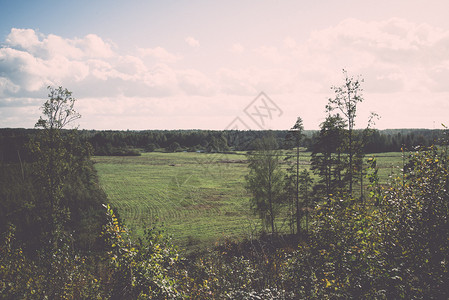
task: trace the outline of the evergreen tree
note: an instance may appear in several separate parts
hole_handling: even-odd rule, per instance
[[[346,157],[344,154],[344,148],[346,137],[344,129],[346,125],[343,119],[337,114],[335,115],[328,115],[325,121],[320,125],[321,129],[318,138],[313,146],[311,158],[311,170],[320,177],[318,184],[315,188],[316,196],[323,196],[328,197],[333,194],[337,194],[341,193],[346,185],[346,177],[343,175],[346,167]]]

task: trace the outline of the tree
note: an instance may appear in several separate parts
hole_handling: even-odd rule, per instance
[[[165,149],[169,152],[176,152],[180,150],[181,148],[180,144],[179,143],[175,141],[176,142],[171,143],[169,147],[168,147]]]
[[[284,198],[284,173],[281,168],[281,153],[277,148],[277,144],[274,137],[272,135],[256,140],[255,145],[256,150],[248,154],[249,170],[249,174],[245,176],[247,189],[252,195],[251,202],[251,206],[255,213],[258,213],[266,229],[270,224],[272,233],[276,233],[274,224],[275,218],[279,211],[280,206]]]
[[[39,127],[50,130],[57,130],[65,128],[69,124],[81,117],[81,115],[73,109],[76,99],[72,97],[72,92],[62,88],[61,86],[56,89],[49,86],[48,87],[49,92],[48,96],[50,99],[46,101],[42,107],[43,113],[45,116],[45,118],[40,117],[35,127],[39,128]]]
[[[347,140],[343,148],[348,157],[347,170],[346,174],[349,186],[348,191],[351,196],[353,192],[353,185],[357,171],[362,172],[361,164],[364,154],[363,150],[366,143],[366,134],[374,123],[374,120],[379,116],[375,113],[371,113],[368,121],[368,125],[362,136],[362,140],[356,140],[356,135],[354,130],[355,124],[355,119],[357,115],[357,105],[363,101],[362,89],[361,84],[365,81],[359,77],[355,78],[347,75],[347,71],[343,69],[343,73],[346,81],[340,86],[333,86],[332,88],[335,94],[334,98],[329,98],[326,109],[329,114],[334,110],[338,110],[344,117],[347,128],[346,134],[347,136]]]
[[[315,187],[315,191],[318,196],[324,196],[329,199],[330,195],[341,193],[346,184],[346,179],[343,173],[346,165],[344,155],[345,134],[344,129],[346,125],[344,121],[339,114],[333,115],[329,114],[325,120],[320,126],[320,131],[317,139],[312,148],[311,166],[311,170],[320,177],[319,184]]]
[[[296,231],[299,236],[301,229],[301,217],[299,195],[299,150],[300,142],[303,137],[303,132],[304,130],[302,118],[298,117],[294,125],[290,130],[287,136],[288,139],[294,141],[296,155],[291,154],[287,155],[286,159],[291,161],[294,157],[296,162],[293,162],[287,170],[288,174],[286,178],[287,180],[287,191],[290,197],[295,200]]]
[[[69,133],[65,133],[61,130],[74,121],[80,118],[80,114],[73,109],[76,99],[72,97],[72,92],[60,87],[56,89],[49,86],[49,98],[42,107],[44,117],[41,116],[35,126],[42,129],[35,140],[31,143],[31,150],[35,156],[35,162],[34,175],[38,182],[41,188],[41,195],[39,200],[36,204],[40,209],[42,217],[42,224],[44,228],[44,233],[50,234],[49,240],[56,242],[58,239],[57,235],[61,233],[65,224],[69,217],[69,213],[67,205],[62,205],[64,198],[64,184],[67,178],[72,174],[77,172],[81,167],[83,162],[89,155],[89,150],[75,143],[75,136]]]
[[[306,233],[308,236],[309,228],[309,212],[311,208],[310,207],[310,189],[313,183],[313,179],[312,179],[308,170],[306,169],[305,169],[298,175],[299,179],[299,192],[301,193],[303,200],[303,210],[305,210],[306,220]]]
[[[353,169],[353,162],[355,150],[354,147],[354,136],[353,132],[354,128],[357,109],[357,104],[363,101],[361,84],[364,79],[349,77],[346,70],[342,70],[345,77],[345,83],[340,86],[333,86],[332,88],[335,93],[335,98],[329,98],[326,108],[329,113],[335,110],[339,110],[346,119],[348,142],[346,150],[348,154],[348,170],[349,190],[349,194],[352,195],[353,177],[354,170]]]

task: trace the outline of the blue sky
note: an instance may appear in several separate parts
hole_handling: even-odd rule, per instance
[[[445,1],[310,1],[12,1],[0,0],[0,127],[33,127],[40,114],[39,108],[46,99],[48,85],[67,87],[77,99],[76,108],[82,115],[77,126],[88,129],[223,129],[232,127],[238,119],[240,129],[256,129],[261,128],[286,129],[292,126],[299,115],[303,118],[306,129],[317,129],[325,117],[324,108],[328,98],[334,96],[330,86],[343,84],[342,68],[355,76],[362,75],[364,102],[359,105],[357,127],[364,127],[370,111],[376,111],[381,117],[377,122],[377,128],[441,128],[440,123],[449,124],[449,3]],[[255,122],[253,116],[256,111],[266,111],[263,124]],[[267,109],[270,104],[278,110],[271,115]],[[256,98],[263,91],[269,99]]]

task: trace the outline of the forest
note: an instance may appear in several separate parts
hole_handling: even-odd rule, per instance
[[[289,130],[279,131],[94,131],[67,129],[68,125],[81,117],[74,108],[75,100],[71,92],[63,88],[49,88],[49,98],[42,107],[43,116],[37,121],[35,129],[0,129],[0,298],[5,299],[391,299],[447,299],[449,295],[449,159],[447,130],[404,129],[379,131],[372,128],[355,129],[356,107],[362,103],[359,79],[346,75],[344,84],[333,89],[335,93],[326,107],[326,118],[317,131],[305,131],[300,116]],[[153,151],[176,152],[246,152],[247,172],[244,185],[250,196],[249,206],[262,223],[258,237],[241,241],[227,240],[196,253],[183,253],[157,223],[145,228],[143,236],[136,239],[116,208],[111,206],[100,184],[92,157],[106,155],[134,155]],[[401,172],[386,183],[379,181],[377,159],[366,154],[387,151],[402,152]],[[293,229],[289,234],[278,232],[275,222],[287,208]],[[299,153],[305,149],[311,152],[310,169],[299,172]],[[359,192],[364,182],[368,185],[368,193]]]
[[[89,143],[92,148],[93,155],[100,156],[106,155],[121,156],[129,156],[138,155],[142,152],[162,151],[169,152],[202,152],[213,153],[233,151],[243,151],[254,150],[253,140],[271,134],[275,136],[278,147],[285,150],[292,149],[295,145],[285,137],[289,135],[289,130],[253,131],[225,130],[221,131],[203,130],[156,130],[134,131],[111,131],[77,130],[77,137],[81,143]],[[363,153],[400,152],[401,148],[412,149],[417,146],[428,146],[439,143],[445,130],[439,129],[394,129],[380,130],[372,129],[363,147]],[[21,153],[21,159],[28,159],[27,152],[24,147],[37,133],[38,129],[0,128],[0,160],[11,162],[18,161],[17,151]],[[304,130],[300,145],[311,152],[319,137],[319,130]],[[363,130],[356,130],[355,134],[361,134]]]

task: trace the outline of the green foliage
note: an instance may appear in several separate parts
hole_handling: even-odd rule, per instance
[[[161,232],[154,228],[147,230],[145,239],[136,243],[132,240],[126,227],[119,222],[112,209],[107,205],[107,222],[104,228],[103,237],[105,241],[105,247],[103,252],[86,256],[81,255],[73,246],[69,239],[60,239],[59,247],[45,251],[39,251],[33,255],[26,255],[14,239],[14,227],[11,227],[2,239],[3,243],[0,248],[0,298],[5,299],[146,299],[172,299],[181,298],[182,294],[177,289],[177,282],[170,272],[174,274],[179,255],[168,239],[163,236]]]
[[[439,148],[433,146],[429,148],[423,148],[411,154],[406,167],[404,182],[400,179],[385,192],[383,208],[382,210],[387,220],[386,224],[385,241],[386,261],[393,261],[398,281],[395,288],[400,288],[403,294],[415,297],[432,298],[448,298],[449,270],[448,266],[449,256],[449,221],[447,217],[449,213],[449,197],[447,190],[449,185],[448,158],[447,154]]]
[[[276,216],[279,212],[280,207],[284,199],[284,173],[281,168],[281,154],[277,147],[274,137],[270,136],[256,141],[256,151],[247,155],[248,163],[249,173],[245,178],[247,183],[246,188],[253,195],[250,201],[252,210],[259,215],[265,228],[271,227],[272,234],[276,232],[274,224]]]
[[[386,188],[379,186],[376,161],[371,159],[370,179],[372,192],[368,202],[347,201],[343,198],[334,198],[317,206],[314,213],[312,230],[309,243],[305,246],[301,247],[290,262],[290,278],[289,284],[295,287],[303,297],[319,299],[337,298],[432,299],[444,299],[448,298],[449,270],[447,263],[449,256],[449,223],[447,218],[449,214],[447,188],[449,184],[448,157],[438,148],[433,147],[412,153],[408,161],[404,183],[400,177]]]
[[[332,87],[335,93],[334,98],[329,98],[326,109],[329,114],[327,120],[334,118],[343,121],[340,117],[339,113],[343,115],[345,125],[347,126],[347,130],[341,131],[345,136],[345,140],[339,140],[337,145],[340,153],[344,153],[347,158],[347,162],[342,164],[345,170],[345,183],[348,182],[348,192],[351,197],[353,196],[353,185],[356,180],[356,174],[359,173],[362,181],[363,179],[363,170],[362,166],[365,146],[367,143],[367,139],[370,127],[374,124],[374,120],[378,118],[377,113],[371,113],[368,121],[368,125],[362,134],[357,135],[354,129],[357,112],[357,105],[363,101],[362,88],[363,79],[348,76],[347,72],[343,70],[345,81],[341,86],[336,86]],[[322,130],[320,133],[321,140],[319,141],[323,143],[323,137],[325,144],[334,142],[328,140],[322,136]],[[332,116],[331,113],[336,110],[340,111],[337,114]],[[361,198],[364,198],[362,193]]]
[[[179,143],[177,142],[173,142],[173,143],[169,145],[166,149],[167,152],[177,152],[182,150]]]
[[[313,151],[311,155],[311,170],[320,177],[318,184],[315,188],[315,193],[317,197],[324,197],[328,198],[331,195],[341,194],[341,193],[345,192],[347,184],[347,157],[345,154],[344,146],[347,140],[344,130],[345,124],[344,120],[338,115],[333,116],[329,115],[326,119],[320,126],[321,128],[319,136],[313,147]]]
[[[26,157],[26,160],[19,159],[16,163],[0,163],[0,202],[2,220],[0,226],[2,233],[7,231],[8,224],[14,224],[16,228],[15,235],[20,245],[26,253],[33,255],[44,247],[50,252],[58,248],[61,239],[70,239],[74,246],[85,251],[95,250],[99,247],[98,234],[105,219],[102,210],[101,203],[106,202],[106,197],[99,187],[96,173],[90,160],[91,149],[90,145],[82,142],[76,129],[68,131],[61,129],[80,117],[73,108],[75,100],[67,90],[61,88],[55,89],[50,88],[49,98],[43,106],[44,117],[41,117],[36,126],[41,128],[28,141],[26,145],[17,152],[18,158]]]
[[[294,291],[286,291],[284,284],[284,274],[286,274],[286,261],[289,254],[279,249],[288,244],[281,238],[276,239],[271,236],[265,236],[255,240],[248,240],[238,243],[228,240],[218,245],[212,250],[205,251],[190,257],[183,266],[188,273],[188,279],[184,281],[183,289],[189,292],[185,294],[188,299],[292,299],[294,295]]]
[[[134,243],[126,226],[120,224],[109,204],[107,210],[108,221],[104,229],[103,235],[106,241],[106,258],[109,268],[109,276],[107,285],[110,292],[109,295],[111,298],[126,299],[144,299],[148,298],[163,299],[161,298],[169,299],[180,298],[181,294],[176,290],[176,281],[169,276],[169,271],[178,259],[178,252],[163,235],[154,228],[147,230],[145,234],[145,240],[140,240],[139,244]]]
[[[6,232],[3,240],[3,244],[0,249],[0,297],[3,299],[102,299],[99,281],[93,273],[91,266],[93,262],[88,259],[77,254],[70,248],[68,240],[60,242],[60,249],[53,249],[49,252],[46,251],[40,252],[32,256],[25,254],[15,239],[15,230],[13,226]]]
[[[61,87],[54,89],[48,86],[49,92],[48,99],[44,104],[42,108],[44,116],[40,118],[36,125],[37,128],[42,128],[38,135],[29,145],[31,153],[34,155],[33,176],[40,187],[39,192],[41,193],[40,198],[36,205],[43,220],[42,225],[47,227],[42,231],[49,236],[43,237],[55,245],[59,238],[57,235],[62,233],[65,224],[69,216],[69,212],[66,206],[61,203],[64,201],[64,185],[68,178],[73,174],[77,174],[83,162],[89,155],[89,150],[74,142],[75,137],[73,134],[63,135],[62,130],[63,128],[81,116],[74,110],[75,99],[72,97],[72,93]]]

